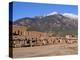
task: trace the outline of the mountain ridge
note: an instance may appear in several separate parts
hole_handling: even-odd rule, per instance
[[[68,34],[75,34],[73,35],[77,34],[78,28],[78,19],[74,19],[70,17],[67,17],[62,14],[57,13],[59,14],[54,13],[56,14],[45,16],[39,16],[31,18],[27,17],[16,20],[13,24],[16,25],[24,26],[28,28],[29,31],[35,31],[48,32],[55,32],[59,34],[60,33],[62,33],[64,35],[63,33]]]

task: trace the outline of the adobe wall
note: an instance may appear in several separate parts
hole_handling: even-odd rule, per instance
[[[13,25],[12,30],[12,34],[24,35],[25,35],[26,29],[27,31],[26,27]]]

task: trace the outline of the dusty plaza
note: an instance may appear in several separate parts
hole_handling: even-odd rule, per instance
[[[33,47],[19,48],[13,48],[13,57],[15,58],[19,58],[32,57],[36,57],[49,56],[57,56],[70,55],[78,54],[77,44],[61,44],[57,45],[49,45],[45,46]]]

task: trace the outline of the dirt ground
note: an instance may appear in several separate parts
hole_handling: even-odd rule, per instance
[[[41,46],[29,47],[17,48],[13,48],[13,58],[20,58],[33,57],[37,57],[48,56],[52,56],[65,55],[69,55],[78,54],[78,48],[77,43],[73,44],[63,44],[51,45]]]

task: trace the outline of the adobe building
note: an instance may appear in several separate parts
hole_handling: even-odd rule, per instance
[[[47,45],[51,44],[49,45],[54,44],[58,44],[62,43],[60,44],[65,43],[72,43],[77,41],[78,40],[70,35],[66,35],[66,37],[56,37],[52,36],[52,32],[51,34],[49,33],[42,32],[32,31],[27,31],[27,28],[23,26],[21,26],[13,25],[12,32],[12,40],[10,42],[11,46],[14,47],[27,47],[38,46]]]
[[[12,30],[12,34],[17,35],[25,35],[27,28],[23,26],[21,26],[13,25]]]

